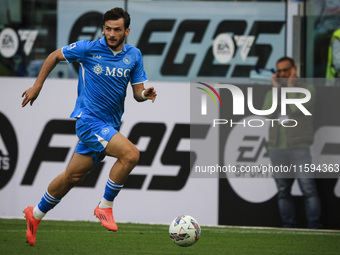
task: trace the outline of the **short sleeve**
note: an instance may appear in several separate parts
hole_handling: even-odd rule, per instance
[[[78,41],[66,46],[65,45],[62,49],[62,52],[66,60],[70,63],[80,61],[80,62],[84,59],[86,48],[87,42],[89,41]]]
[[[132,72],[131,73],[131,83],[132,85],[140,83],[143,83],[147,81],[147,77],[144,69],[142,55],[140,51],[138,50],[136,62],[136,64]]]

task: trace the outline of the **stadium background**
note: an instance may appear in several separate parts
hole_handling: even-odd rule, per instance
[[[78,40],[86,39],[95,40],[101,36],[101,16],[104,11],[115,6],[125,7],[132,16],[131,33],[127,42],[138,47],[143,51],[145,68],[151,85],[157,87],[158,97],[156,103],[135,104],[129,89],[121,132],[135,143],[140,150],[142,157],[115,203],[115,218],[122,222],[168,223],[178,214],[191,214],[203,225],[279,226],[280,222],[275,200],[276,191],[272,179],[261,180],[249,178],[238,181],[220,176],[203,177],[191,176],[192,167],[189,163],[190,149],[190,79],[242,78],[263,87],[263,92],[255,99],[261,102],[264,91],[269,88],[268,81],[277,59],[284,55],[292,56],[298,65],[300,75],[310,77],[324,77],[329,35],[336,25],[340,25],[339,12],[340,6],[320,6],[320,1],[270,1],[266,2],[224,1],[64,1],[13,1],[1,0],[0,35],[0,113],[0,217],[22,217],[22,209],[27,205],[37,203],[52,178],[65,168],[76,146],[77,138],[74,132],[74,121],[68,118],[73,108],[76,95],[77,67],[60,63],[50,76],[38,100],[33,107],[21,108],[21,93],[33,83],[43,61],[51,51]],[[337,112],[339,93],[339,88],[319,86],[317,90],[317,107],[315,133],[318,144],[313,146],[313,158],[330,163],[340,163],[340,124]],[[88,177],[82,184],[65,197],[60,205],[45,218],[72,220],[95,220],[92,213],[102,194],[113,159],[106,159]],[[322,199],[322,221],[325,228],[340,229],[340,179],[318,179],[318,185]],[[230,52],[225,59],[213,51],[219,34],[227,34],[227,42]],[[209,155],[209,160],[224,161],[223,148],[229,141],[227,137],[234,131],[230,130],[217,142],[219,154]],[[297,205],[301,227],[305,227],[302,198],[298,186],[294,185],[293,193]],[[209,133],[203,138],[197,138],[203,147],[211,137]],[[240,144],[255,149],[259,144]],[[221,113],[232,106],[227,104]],[[241,147],[234,146],[235,152]],[[70,216],[69,207],[74,212]]]

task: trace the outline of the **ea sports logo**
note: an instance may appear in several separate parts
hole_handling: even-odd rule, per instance
[[[0,55],[1,55],[5,58],[12,58],[16,53],[19,47],[19,39],[14,29],[10,28],[6,28],[2,30],[0,34]]]
[[[213,45],[213,54],[216,60],[221,63],[224,64],[229,62],[233,57],[235,52],[235,48],[233,40],[228,34],[219,34],[215,39]]]
[[[225,144],[223,157],[224,165],[229,165],[234,166],[239,171],[228,171],[226,176],[232,188],[237,195],[244,200],[253,203],[262,203],[272,198],[277,193],[277,189],[273,177],[270,173],[261,171],[260,165],[270,165],[270,160],[267,154],[265,143],[267,135],[269,131],[269,125],[267,122],[266,126],[259,128],[255,128],[239,126],[235,126],[231,131]],[[252,119],[252,116],[248,116],[243,119],[246,122]],[[257,118],[266,118],[257,116]],[[243,120],[238,121],[242,122]]]
[[[0,124],[1,122],[0,129],[0,189],[2,189],[10,180],[14,173],[16,166],[17,162],[18,150],[18,146],[16,136],[13,128],[11,124],[7,118],[0,112]]]

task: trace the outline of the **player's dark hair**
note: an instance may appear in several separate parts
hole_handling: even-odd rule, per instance
[[[292,58],[288,57],[284,56],[286,57],[283,57],[277,60],[276,64],[277,64],[284,61],[289,61],[290,63],[293,67],[295,66],[295,62]]]
[[[127,12],[123,9],[119,7],[116,7],[106,12],[103,16],[103,25],[104,25],[106,21],[113,20],[117,20],[121,18],[125,19],[124,20],[124,25],[125,29],[129,28],[130,22],[130,16],[128,12]]]

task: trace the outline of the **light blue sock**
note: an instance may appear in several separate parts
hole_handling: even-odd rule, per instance
[[[40,202],[37,206],[41,212],[46,213],[50,210],[54,208],[61,200],[53,197],[46,191]]]
[[[125,185],[121,184],[117,184],[110,179],[108,179],[105,189],[104,195],[99,207],[103,208],[107,208],[111,207],[112,208],[114,198],[115,198],[123,187]]]

